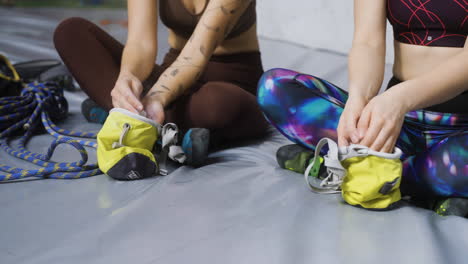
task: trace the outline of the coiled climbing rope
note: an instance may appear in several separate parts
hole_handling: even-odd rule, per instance
[[[53,82],[47,83],[29,83],[22,91],[20,96],[0,98],[0,149],[12,156],[32,163],[41,167],[37,169],[24,169],[0,164],[0,181],[8,181],[19,180],[31,177],[40,178],[67,179],[75,179],[88,177],[103,173],[99,169],[97,163],[87,164],[88,156],[85,146],[96,148],[97,143],[88,139],[96,139],[97,133],[79,132],[59,128],[52,122],[65,118],[68,112],[68,105],[62,90]],[[34,133],[44,129],[55,138],[52,142],[46,154],[34,153],[26,149],[26,145]],[[62,144],[68,144],[74,147],[80,154],[82,160],[75,162],[53,162],[51,158],[56,148]],[[10,146],[10,140],[22,133],[14,147]]]

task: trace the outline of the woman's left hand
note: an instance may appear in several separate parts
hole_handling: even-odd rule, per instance
[[[165,116],[164,107],[160,101],[158,99],[151,96],[146,96],[143,100],[143,104],[147,117],[151,119],[159,124],[163,124],[165,120]]]
[[[365,107],[360,117],[357,127],[360,140],[359,144],[369,147],[376,151],[391,153],[393,152],[395,144],[399,136],[403,123],[405,115],[408,111],[399,98],[400,94],[396,93],[396,89],[393,88],[373,98]]]

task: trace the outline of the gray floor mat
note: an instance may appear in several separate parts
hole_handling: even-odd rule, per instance
[[[301,175],[279,169],[275,160],[275,152],[278,147],[289,142],[271,128],[271,135],[266,139],[243,143],[237,147],[212,153],[208,165],[197,169],[180,167],[167,176],[131,182],[117,182],[103,175],[81,180],[45,180],[0,184],[0,224],[3,228],[0,237],[0,264],[44,263],[165,263],[383,263],[467,263],[468,220],[457,217],[440,217],[429,211],[406,205],[396,210],[387,212],[372,212],[345,205],[337,195],[317,195],[307,190]],[[27,59],[57,57],[51,42],[53,29],[60,19],[74,15],[85,16],[96,22],[100,18],[120,19],[126,15],[123,11],[84,11],[8,9],[0,8],[0,51],[19,61]],[[262,38],[261,43],[265,69],[273,67],[291,68],[323,77],[346,88],[346,56],[322,50],[314,50]],[[71,106],[71,116],[60,126],[88,131],[98,131],[100,126],[86,123],[79,112],[79,104],[85,98],[82,93],[66,93]],[[43,153],[49,145],[51,136],[42,135],[34,138],[28,146],[32,150]],[[63,147],[54,158],[68,160],[77,159],[77,154],[71,148]],[[120,40],[125,39],[125,33],[118,25],[105,27]],[[12,165],[27,166],[1,152],[0,162]],[[164,40],[166,31],[160,29],[160,39]]]

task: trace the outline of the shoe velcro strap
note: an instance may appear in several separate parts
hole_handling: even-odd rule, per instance
[[[339,157],[339,149],[336,143],[332,140],[328,138],[322,138],[318,143],[314,154],[314,158],[307,168],[304,174],[305,180],[309,188],[316,193],[327,194],[339,193],[342,180],[346,173],[346,171],[341,164]],[[310,181],[309,175],[312,168],[316,161],[318,161],[320,152],[323,147],[328,144],[329,150],[327,154],[324,158],[324,163],[327,168],[327,172],[328,176],[320,183],[320,187],[314,186]]]
[[[182,164],[185,162],[186,158],[185,152],[183,150],[181,146],[173,145],[169,147],[168,157],[173,160],[178,162]]]
[[[186,161],[186,156],[184,152],[181,147],[177,145],[178,141],[178,133],[179,131],[177,125],[173,123],[168,123],[163,126],[161,133],[162,137],[162,141],[161,162],[161,175],[167,175],[167,158],[182,164]]]

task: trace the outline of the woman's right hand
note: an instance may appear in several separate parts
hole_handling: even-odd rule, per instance
[[[111,93],[113,107],[122,108],[138,114],[143,110],[143,106],[139,98],[143,90],[143,86],[141,82],[137,77],[130,73],[126,72],[121,72],[117,81]]]
[[[368,102],[362,97],[350,97],[347,101],[343,112],[340,118],[339,123],[337,128],[338,140],[338,145],[341,147],[347,146],[351,143],[358,144],[363,135],[359,135],[357,128],[357,125],[362,112]]]

